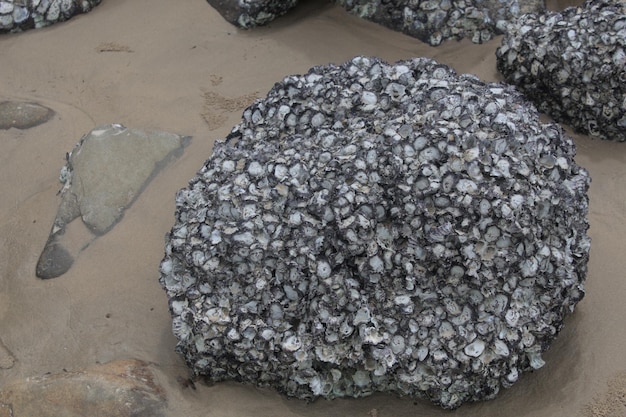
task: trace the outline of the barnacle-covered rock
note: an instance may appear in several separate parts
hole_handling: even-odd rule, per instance
[[[296,5],[299,0],[207,0],[209,4],[219,12],[227,21],[236,26],[243,28],[250,28],[264,25],[285,13]]]
[[[0,33],[15,32],[19,32],[27,29],[44,27],[59,22],[65,21],[77,14],[89,12],[93,7],[99,4],[101,0],[0,0]]]
[[[527,14],[509,26],[501,46],[497,51],[497,66],[508,82],[517,85],[540,110],[549,114],[556,120],[570,125],[579,131],[599,138],[626,142],[626,3],[622,0],[591,0],[579,7],[570,7],[561,12],[548,12],[544,14]]]
[[[242,121],[219,143],[200,171],[176,197],[176,223],[166,238],[165,255],[160,267],[160,281],[168,295],[178,349],[194,372],[215,381],[230,379],[276,388],[288,395],[305,399],[368,395],[379,390],[429,399],[446,408],[456,408],[464,402],[493,398],[501,388],[512,385],[522,372],[543,366],[542,355],[562,327],[563,319],[583,296],[589,247],[587,215],[589,174],[574,162],[575,146],[557,124],[542,124],[534,107],[509,85],[482,82],[472,75],[456,75],[452,69],[425,58],[388,64],[375,58],[358,57],[344,64],[315,67],[305,75],[288,76],[243,112]]]
[[[434,46],[439,45],[443,40],[469,38],[475,43],[481,43],[490,39],[496,34],[500,34],[508,22],[513,21],[523,13],[544,11],[545,7],[545,0],[467,0],[461,1],[439,0],[399,0],[384,2],[377,0],[333,0],[352,13],[390,28],[408,34]]]

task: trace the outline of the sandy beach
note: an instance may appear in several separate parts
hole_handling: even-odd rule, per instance
[[[502,81],[496,69],[495,55],[501,36],[479,46],[468,41],[449,41],[436,48],[354,16],[325,1],[305,1],[287,15],[262,28],[244,32],[230,25],[205,0],[105,0],[91,12],[63,23],[28,32],[0,36],[0,99],[38,102],[56,111],[51,121],[26,130],[0,129],[0,340],[15,360],[12,367],[0,370],[0,386],[15,379],[81,368],[118,359],[136,358],[153,363],[168,398],[167,416],[236,416],[375,416],[552,417],[556,416],[609,417],[626,416],[626,258],[620,251],[626,231],[626,187],[619,181],[626,176],[626,144],[591,139],[568,130],[578,148],[577,162],[588,170],[592,178],[589,219],[592,244],[585,296],[546,355],[546,366],[526,375],[492,401],[466,405],[452,412],[442,410],[427,402],[381,394],[359,399],[306,402],[287,398],[273,391],[229,382],[208,386],[198,382],[197,389],[184,388],[176,378],[189,376],[183,359],[176,353],[166,295],[158,281],[165,234],[174,223],[174,195],[186,184],[209,156],[214,141],[224,137],[240,118],[242,110],[287,75],[305,73],[311,66],[343,62],[357,55],[377,56],[390,62],[418,56],[431,57],[454,68],[458,73],[472,73],[486,81]],[[36,279],[35,268],[59,205],[59,170],[76,142],[94,127],[115,122],[129,127],[167,131],[193,138],[183,155],[158,174],[113,229],[83,250],[68,273],[53,280]],[[582,2],[574,0],[550,1],[553,10]]]

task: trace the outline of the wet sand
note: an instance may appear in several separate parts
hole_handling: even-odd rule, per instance
[[[500,45],[499,37],[485,44],[449,41],[437,48],[350,15],[325,1],[307,1],[266,28],[240,32],[221,18],[204,0],[105,0],[92,12],[44,29],[0,37],[0,99],[35,101],[57,112],[49,122],[26,130],[0,130],[0,340],[16,360],[10,369],[0,369],[0,385],[17,378],[83,367],[116,359],[137,358],[155,363],[167,392],[170,415],[201,416],[501,416],[626,416],[626,325],[626,260],[621,247],[626,230],[626,188],[620,181],[626,174],[626,144],[606,142],[572,134],[578,148],[577,162],[589,170],[593,180],[589,194],[592,247],[585,296],[546,355],[546,367],[523,376],[519,382],[492,401],[463,406],[449,413],[422,401],[381,394],[362,399],[304,402],[284,397],[269,389],[260,389],[231,382],[185,389],[176,379],[189,375],[183,361],[175,352],[166,295],[158,283],[158,267],[163,254],[163,238],[174,222],[174,197],[209,156],[215,139],[223,138],[240,117],[242,110],[287,74],[306,72],[313,65],[344,62],[356,55],[378,56],[389,61],[420,56],[431,57],[490,82],[502,80],[495,68],[495,49]],[[130,127],[165,131],[194,137],[185,154],[157,175],[113,229],[83,250],[71,270],[59,278],[43,281],[35,277],[35,266],[47,238],[60,200],[58,175],[67,151],[93,127],[116,122]],[[580,2],[560,0],[551,2],[553,9]]]

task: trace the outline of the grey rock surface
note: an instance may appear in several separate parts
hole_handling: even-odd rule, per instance
[[[541,14],[527,14],[509,26],[507,33],[496,53],[498,70],[505,76],[506,81],[517,86],[541,110],[560,122],[569,124],[578,131],[595,137],[622,142],[626,140],[626,2],[619,0],[591,0],[578,7],[570,7],[561,12],[548,12]]]
[[[54,111],[46,107],[36,103],[16,101],[2,101],[0,104],[0,129],[7,129],[11,128],[24,129],[30,128],[46,122],[54,115]]]
[[[0,370],[3,369],[8,369],[12,368],[15,362],[15,358],[11,352],[9,350],[3,343],[1,339],[0,340]]]
[[[77,14],[86,13],[99,4],[101,0],[0,0],[0,33],[14,32],[18,32],[29,29],[45,27],[55,23],[65,21]]]
[[[296,5],[298,0],[249,0],[245,1],[233,0],[207,0],[209,4],[213,7],[230,23],[241,28],[250,28],[264,25],[285,13]]]
[[[177,348],[191,369],[213,381],[231,379],[275,388],[288,395],[306,399],[369,395],[378,390],[429,399],[445,408],[455,408],[466,402],[493,398],[501,388],[513,385],[522,373],[543,366],[542,354],[561,330],[564,318],[583,296],[590,241],[586,234],[589,174],[574,161],[575,146],[558,125],[541,123],[536,109],[510,85],[482,82],[472,75],[458,75],[448,67],[426,58],[388,64],[375,58],[358,57],[342,65],[313,67],[307,74],[289,76],[274,85],[266,97],[252,104],[224,141],[218,142],[202,169],[176,197],[176,222],[166,239],[160,281],[168,296]]]
[[[28,378],[3,385],[0,391],[0,416],[15,417],[81,417],[88,416],[111,417],[162,417],[167,404],[164,391],[158,384],[148,363],[138,360],[121,360],[80,370],[51,374]]]
[[[122,217],[126,208],[130,206],[156,173],[170,161],[182,154],[184,147],[189,143],[189,138],[166,132],[148,132],[137,129],[130,129],[118,124],[113,124],[96,128],[82,138],[73,151],[67,154],[67,162],[61,171],[60,180],[64,185],[61,191],[61,202],[47,243],[38,262],[36,272],[40,278],[52,278],[63,274],[71,267],[75,255],[87,245],[92,239],[109,231]],[[85,228],[73,228],[71,234],[66,227],[79,216]],[[78,242],[69,242],[75,237]]]
[[[544,11],[545,7],[545,0],[463,0],[459,1],[443,0],[397,0],[386,2],[382,2],[378,0],[333,0],[352,13],[395,30],[400,31],[417,38],[431,45],[435,46],[446,40],[468,38],[475,43],[481,43],[490,39],[496,34],[501,34],[507,22],[513,21],[524,13]]]

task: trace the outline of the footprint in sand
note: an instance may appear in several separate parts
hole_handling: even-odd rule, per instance
[[[608,382],[608,389],[584,407],[583,412],[579,414],[582,417],[621,417],[626,416],[626,370],[619,373]]]
[[[216,129],[222,127],[227,120],[230,114],[237,113],[253,103],[255,99],[259,98],[259,92],[255,92],[234,98],[228,98],[212,91],[207,91],[203,93],[204,103],[204,107],[202,116],[211,129]],[[217,78],[212,77],[211,81],[213,85],[221,84],[221,77]]]

